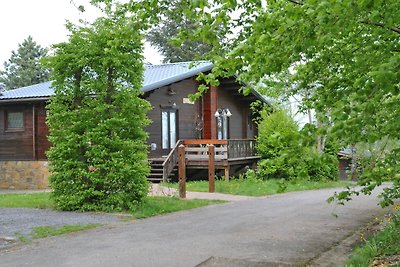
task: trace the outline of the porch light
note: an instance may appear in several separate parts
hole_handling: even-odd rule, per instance
[[[221,116],[224,117],[231,117],[232,115],[232,114],[228,108],[222,108],[224,109],[218,108],[214,115],[217,118]]]
[[[232,116],[232,114],[228,108],[218,108],[214,115],[216,117],[217,123],[217,135],[218,139],[228,139],[228,125],[229,121],[228,118]]]

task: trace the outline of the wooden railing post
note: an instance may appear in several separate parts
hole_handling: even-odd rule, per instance
[[[210,144],[208,148],[208,152],[209,158],[208,162],[209,182],[209,192],[211,193],[215,192],[215,149],[214,145]]]
[[[179,165],[179,170],[178,168],[179,176],[179,197],[182,198],[186,198],[186,173],[185,150],[185,146],[181,144],[178,148],[179,160],[178,159]]]

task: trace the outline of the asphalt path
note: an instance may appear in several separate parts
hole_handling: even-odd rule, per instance
[[[164,266],[196,266],[204,262],[203,266],[271,266],[267,263],[280,263],[276,267],[288,264],[300,265],[318,256],[385,212],[377,204],[376,194],[369,196],[359,196],[344,206],[329,204],[325,201],[336,190],[327,189],[312,191],[296,192],[216,205],[135,221],[116,224],[83,232],[37,240],[30,244],[17,247],[7,252],[0,252],[0,266]]]

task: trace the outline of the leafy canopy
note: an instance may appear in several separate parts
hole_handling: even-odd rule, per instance
[[[296,86],[286,87],[281,94],[294,95],[300,92],[308,92],[308,100],[303,104],[308,108],[313,108],[322,115],[328,112],[333,134],[340,138],[343,145],[349,145],[361,142],[373,143],[385,138],[398,141],[400,134],[400,124],[396,122],[400,114],[398,103],[400,96],[400,45],[399,2],[395,0],[381,1],[368,0],[354,1],[308,0],[266,1],[257,0],[245,1],[217,0],[211,1],[197,0],[188,9],[193,10],[192,15],[206,26],[192,33],[199,38],[207,37],[210,43],[214,44],[223,36],[230,37],[229,41],[216,44],[214,58],[216,66],[211,74],[214,77],[238,74],[239,80],[250,83],[268,81],[278,83],[283,73],[289,73],[289,81]],[[386,180],[392,181],[393,185],[385,189],[383,205],[387,205],[400,196],[399,162],[400,150],[394,149],[382,155],[381,160],[370,169],[365,169],[360,178],[360,183],[366,186],[365,193]],[[224,57],[218,56],[222,49]]]
[[[10,59],[4,63],[4,71],[0,71],[0,84],[3,83],[6,90],[27,86],[47,81],[49,76],[49,70],[43,67],[40,61],[43,57],[47,55],[47,49],[43,48],[34,41],[30,35],[20,44],[18,44],[18,51],[12,51]]]
[[[64,210],[115,210],[130,209],[142,202],[148,191],[147,177],[149,170],[147,160],[146,133],[144,129],[149,121],[146,115],[150,107],[149,103],[141,98],[141,91],[143,75],[142,41],[141,26],[136,20],[110,12],[107,17],[97,19],[92,25],[80,26],[67,25],[71,32],[69,41],[54,46],[54,56],[47,60],[48,65],[53,68],[53,87],[56,92],[49,105],[50,112],[48,119],[50,134],[49,138],[53,145],[48,153],[52,174],[50,178],[50,185],[53,190],[53,197],[58,207]]]
[[[289,73],[289,81],[297,86],[286,87],[282,94],[294,95],[299,91],[309,93],[304,104],[307,108],[314,108],[321,114],[329,113],[329,123],[333,125],[332,133],[339,137],[344,145],[350,145],[360,142],[374,143],[386,137],[392,140],[398,140],[400,136],[400,124],[396,122],[400,112],[398,107],[400,84],[400,29],[398,18],[400,6],[398,0],[370,0],[348,1],[312,0],[250,0],[246,1],[226,0],[193,0],[182,12],[190,18],[194,18],[202,27],[194,29],[190,35],[211,45],[215,67],[205,80],[211,83],[219,77],[238,75],[238,80],[246,82],[249,86],[264,80],[278,82],[283,73]],[[366,193],[386,179],[392,181],[394,185],[385,189],[383,205],[388,205],[396,198],[400,198],[400,178],[399,149],[394,149],[384,155],[378,163],[370,170],[365,170],[360,179],[361,184],[366,185]],[[128,11],[137,11],[142,20],[154,24],[159,22],[161,16],[170,6],[169,1],[163,0],[136,1],[132,0],[124,5]],[[111,3],[113,0],[95,0],[94,3]],[[203,92],[207,88],[203,85],[199,90]]]

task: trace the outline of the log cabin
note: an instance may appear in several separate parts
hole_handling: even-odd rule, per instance
[[[146,65],[142,90],[144,98],[150,102],[153,108],[148,114],[152,122],[147,128],[148,133],[149,161],[151,165],[150,181],[164,181],[173,176],[176,169],[177,159],[177,147],[183,143],[187,148],[187,162],[188,176],[198,174],[199,170],[207,168],[207,157],[206,146],[212,144],[216,146],[216,166],[227,178],[243,167],[253,164],[259,158],[255,153],[254,139],[257,133],[257,129],[252,119],[250,104],[257,99],[265,102],[264,98],[255,91],[246,96],[237,91],[241,86],[234,77],[222,79],[218,87],[211,87],[199,100],[191,101],[187,95],[197,92],[199,83],[195,78],[201,73],[208,73],[212,68],[212,64],[208,62],[183,62],[158,65]],[[47,140],[48,130],[46,123],[46,105],[53,93],[50,82],[38,84],[0,93],[0,188],[13,189],[38,189],[47,187],[49,172],[47,166],[46,152],[52,144]]]

